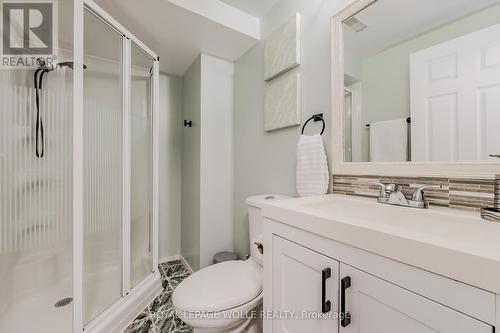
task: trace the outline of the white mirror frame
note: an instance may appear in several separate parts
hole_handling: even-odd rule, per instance
[[[396,176],[419,177],[444,177],[473,178],[490,178],[494,175],[500,173],[500,161],[467,161],[445,162],[344,162],[344,47],[343,22],[360,11],[379,0],[355,0],[352,4],[333,17],[332,24],[332,40],[331,44],[332,68],[332,94],[331,98],[332,116],[332,174],[353,175]]]

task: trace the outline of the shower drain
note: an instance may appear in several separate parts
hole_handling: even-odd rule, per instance
[[[59,308],[57,307],[62,307],[70,304],[73,300],[71,297],[66,297],[68,298],[64,298],[58,301],[54,304],[54,307]]]

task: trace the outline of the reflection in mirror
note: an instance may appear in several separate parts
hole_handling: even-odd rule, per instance
[[[344,158],[344,162],[456,161],[495,160],[500,152],[500,0],[447,0],[443,1],[427,0],[378,0],[355,15],[344,21]]]
[[[347,87],[344,91],[344,110],[345,114],[344,119],[344,124],[345,138],[344,143],[345,147],[344,150],[345,154],[344,159],[345,162],[352,162],[353,157],[352,148],[353,147],[352,142],[352,124],[353,126],[352,119],[352,93]]]

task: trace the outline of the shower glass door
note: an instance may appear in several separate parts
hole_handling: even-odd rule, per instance
[[[158,175],[158,125],[152,126],[153,113],[157,112],[158,70],[157,56],[92,0],[54,1],[0,1],[0,14],[10,30],[0,38],[14,38],[13,68],[0,67],[0,332],[32,332],[71,333],[94,332],[109,320],[108,313],[122,314],[125,306],[133,306],[134,297],[148,297],[161,289],[159,273],[151,274],[157,263],[158,183],[151,180]],[[12,16],[21,21],[33,14],[46,22],[57,23],[36,31],[49,31],[54,28],[53,34],[42,34],[30,47],[32,34],[27,34],[26,24],[8,24]],[[39,55],[41,43],[51,44],[49,55]],[[19,65],[19,54],[25,63]]]
[[[83,261],[84,265],[83,305],[84,325],[91,327],[104,318],[106,310],[131,293],[141,289],[141,283],[151,277],[151,281],[159,277],[152,274],[156,253],[153,233],[156,229],[155,188],[153,184],[153,158],[153,112],[155,104],[153,97],[156,91],[158,67],[155,58],[118,23],[90,2],[85,7],[84,14],[83,61],[85,65],[83,72],[83,201],[84,241]]]
[[[122,130],[123,118],[123,61],[122,57],[123,47],[123,36],[90,10],[84,9],[84,63],[86,67],[83,72],[83,97],[84,101],[83,116],[83,168],[84,256],[84,324],[88,323],[110,306],[122,296],[122,182],[123,169],[122,152],[124,147]]]
[[[152,195],[153,191],[152,180],[153,165],[152,160],[152,85],[153,59],[139,48],[135,43],[131,43],[131,149],[131,211],[130,215],[131,241],[130,258],[131,280],[131,287],[135,286],[152,272],[152,244],[151,240],[152,224]]]

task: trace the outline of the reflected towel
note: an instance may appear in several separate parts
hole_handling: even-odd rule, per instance
[[[408,126],[406,118],[404,119],[399,119],[386,121],[374,122],[370,124],[370,160],[373,162],[392,162],[407,161],[408,157]]]
[[[301,135],[299,139],[297,147],[296,166],[296,185],[298,194],[302,197],[325,194],[328,190],[329,178],[329,174],[326,154],[321,135],[317,135],[309,136]]]

